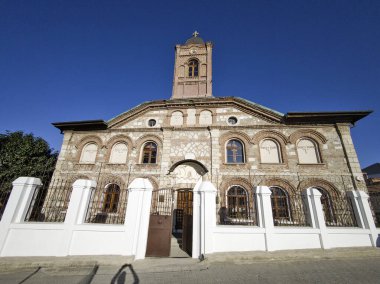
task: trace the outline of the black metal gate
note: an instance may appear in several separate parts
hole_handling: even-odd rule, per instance
[[[182,249],[185,251],[191,256],[192,252],[192,244],[193,222],[193,192],[190,190],[184,190],[178,192],[178,196],[181,195],[183,204],[183,210],[182,231]]]
[[[150,219],[148,233],[148,239],[147,243],[146,256],[164,257],[168,257],[170,254],[172,223],[173,201],[173,197],[174,197],[172,189],[161,189],[152,191],[152,198],[150,214]]]

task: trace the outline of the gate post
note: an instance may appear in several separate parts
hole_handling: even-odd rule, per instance
[[[124,253],[127,255],[131,254],[135,256],[135,260],[140,259],[144,259],[146,251],[148,233],[150,210],[153,186],[149,180],[145,178],[135,178],[128,187],[129,194],[128,195],[128,201],[126,213],[126,244],[129,248]]]
[[[13,187],[10,195],[0,223],[0,251],[2,251],[4,247],[8,232],[10,224],[23,222],[28,210],[31,205],[32,200],[34,192],[38,187],[42,185],[40,178],[28,177],[20,177],[11,183]]]
[[[360,224],[363,229],[369,229],[370,231],[369,238],[370,236],[371,243],[373,247],[376,247],[379,234],[378,234],[369,203],[369,198],[368,194],[363,191],[349,191],[348,194],[352,200],[352,202],[358,223],[360,217],[361,224]]]
[[[213,253],[213,232],[216,225],[216,193],[217,191],[214,185],[209,181],[199,181],[196,185],[193,191],[193,243],[192,258],[200,258],[204,257],[207,253]]]
[[[314,222],[312,223],[313,227],[318,228],[320,231],[320,240],[321,248],[325,249],[329,249],[331,248],[328,236],[324,214],[322,206],[321,199],[322,193],[317,190],[319,189],[313,188],[307,188],[306,193],[308,200],[310,215],[314,217]]]
[[[271,198],[272,193],[268,186],[257,186],[255,191],[257,195],[257,209],[260,222],[259,226],[265,228],[265,235],[266,251],[273,251],[273,238],[274,226],[272,209]]]

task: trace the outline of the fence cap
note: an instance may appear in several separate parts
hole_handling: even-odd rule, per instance
[[[137,189],[144,190],[153,190],[153,186],[149,179],[147,178],[137,178],[133,180],[128,187],[128,189],[135,190],[139,190]]]
[[[73,183],[73,187],[88,187],[92,188],[96,187],[97,184],[96,181],[83,179],[79,179],[77,180]]]
[[[40,178],[30,177],[20,177],[13,181],[12,184],[13,186],[22,185],[33,185],[37,186],[42,185]]]

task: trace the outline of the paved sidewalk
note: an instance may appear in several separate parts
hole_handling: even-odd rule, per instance
[[[354,284],[361,283],[366,284],[379,282],[380,276],[380,249],[372,248],[348,248],[346,249],[285,251],[271,252],[256,252],[218,253],[207,256],[204,261],[190,258],[147,258],[143,260],[133,261],[132,257],[112,256],[81,256],[59,257],[10,257],[0,258],[0,283],[13,283],[36,284],[50,283],[61,284],[91,284],[162,283],[262,283],[331,283]]]
[[[158,271],[190,271],[193,269],[198,269],[214,263],[220,263],[225,262],[239,264],[246,264],[262,262],[300,261],[309,260],[338,259],[363,259],[368,258],[380,260],[380,248],[345,248],[325,250],[320,249],[306,250],[295,250],[268,252],[244,252],[216,253],[207,255],[204,261],[199,261],[198,259],[186,258],[147,258],[143,260],[134,261],[133,257],[121,256],[78,256],[56,257],[4,257],[0,258],[0,272],[20,269],[25,268],[38,268],[36,267],[63,269],[64,267],[70,268],[104,266],[121,266],[129,264],[133,264],[133,268],[143,271],[151,272]]]

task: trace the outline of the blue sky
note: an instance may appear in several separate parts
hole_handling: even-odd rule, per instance
[[[359,122],[352,130],[353,137],[362,167],[380,161],[380,106],[380,1],[289,0],[235,1],[65,1],[38,1],[0,0],[0,132],[22,130],[43,137],[56,149],[60,150],[62,135],[49,123],[64,121],[99,119],[107,120],[144,101],[170,98],[172,86],[174,57],[174,44],[185,42],[196,29],[202,38],[214,42],[213,63],[213,96],[239,96],[282,112],[301,111],[375,110],[373,114]]]

